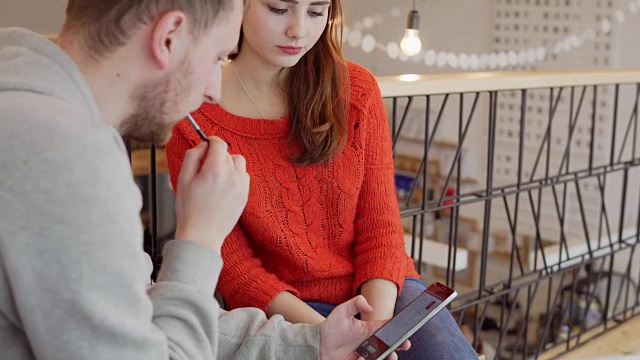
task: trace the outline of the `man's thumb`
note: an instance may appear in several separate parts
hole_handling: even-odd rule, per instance
[[[366,299],[361,294],[355,297],[344,303],[338,307],[340,312],[342,312],[346,316],[352,317],[359,313],[362,314],[367,314],[374,310],[368,303]]]

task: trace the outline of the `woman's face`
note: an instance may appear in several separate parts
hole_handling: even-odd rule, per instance
[[[251,0],[250,5],[245,12],[243,22],[243,29],[244,37],[242,47],[249,46],[254,53],[269,63],[282,67],[292,67],[314,46],[324,31],[327,24],[330,0]]]

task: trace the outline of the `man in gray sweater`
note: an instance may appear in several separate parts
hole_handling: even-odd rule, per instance
[[[223,312],[212,296],[222,264],[219,249],[244,208],[250,184],[243,157],[229,155],[224,141],[217,138],[187,153],[177,191],[176,212],[178,221],[176,238],[164,247],[164,262],[155,285],[149,288],[149,262],[142,250],[142,232],[139,215],[142,198],[133,180],[122,135],[160,144],[165,142],[175,122],[205,101],[216,102],[220,97],[220,63],[237,45],[243,9],[242,0],[140,1],[70,0],[58,44],[22,29],[0,29],[0,358],[4,360],[23,359],[259,359],[355,358],[353,350],[381,324],[353,319],[354,314],[371,310],[362,296],[342,305],[320,325],[291,325],[278,316],[267,319],[257,308]]]

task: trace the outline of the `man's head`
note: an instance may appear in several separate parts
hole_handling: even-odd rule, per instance
[[[62,40],[70,37],[81,50],[84,61],[89,63],[92,72],[100,74],[92,85],[103,114],[108,112],[109,106],[124,103],[120,118],[111,121],[123,135],[144,141],[160,144],[165,143],[175,122],[201,105],[203,101],[217,102],[221,95],[221,66],[224,59],[237,46],[243,10],[242,0],[139,0],[135,1],[119,0],[69,0],[66,19],[61,36]],[[127,88],[126,92],[114,94],[112,89],[106,88],[109,84]]]

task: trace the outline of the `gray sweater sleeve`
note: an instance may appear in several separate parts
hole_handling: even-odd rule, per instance
[[[295,326],[285,323],[278,317],[267,320],[261,312],[246,309],[228,313],[222,312],[212,295],[222,264],[221,258],[212,251],[190,242],[173,240],[166,245],[164,263],[157,283],[148,290],[148,274],[142,247],[142,231],[139,218],[140,194],[132,179],[125,153],[113,151],[113,137],[90,136],[70,141],[61,146],[50,141],[40,155],[26,154],[24,159],[14,159],[20,165],[0,189],[0,314],[26,335],[27,349],[38,359],[214,359],[293,358],[317,358],[319,351],[318,326]]]

